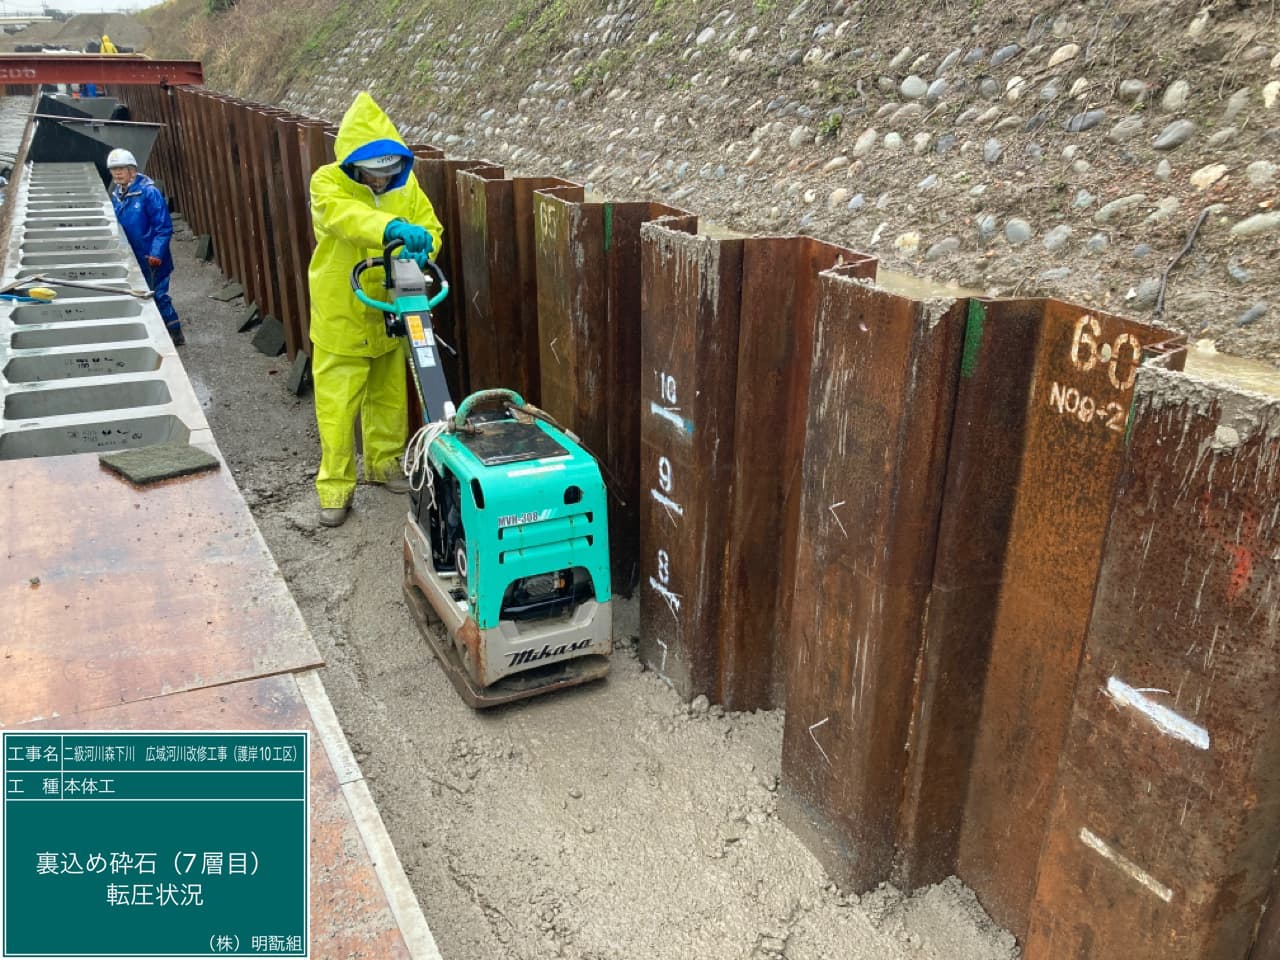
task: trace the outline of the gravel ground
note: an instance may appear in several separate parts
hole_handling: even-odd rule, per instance
[[[992,924],[969,891],[954,879],[907,898],[889,886],[860,897],[843,894],[775,815],[783,722],[782,713],[722,714],[717,708],[694,714],[634,656],[635,606],[619,603],[611,677],[603,683],[481,714],[459,700],[410,620],[401,597],[401,534],[408,499],[361,485],[348,523],[335,531],[318,527],[311,479],[319,454],[311,402],[286,392],[287,363],[260,355],[236,328],[245,306],[209,299],[225,282],[216,266],[195,261],[191,234],[179,226],[173,294],[188,336],[182,357],[224,454],[327,662],[323,679],[445,958],[452,960],[565,957],[597,960],[890,959],[1007,960],[1018,955],[1012,936]]]

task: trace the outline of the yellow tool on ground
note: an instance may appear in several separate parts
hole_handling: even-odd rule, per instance
[[[11,285],[0,292],[0,300],[10,301],[22,303],[47,303],[56,299],[58,293],[54,290],[46,287],[32,287],[25,289],[14,289],[15,285]]]

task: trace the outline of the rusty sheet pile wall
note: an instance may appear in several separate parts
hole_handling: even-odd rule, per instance
[[[861,891],[888,879],[912,888],[958,874],[1034,957],[1279,957],[1280,923],[1261,924],[1280,850],[1278,531],[1280,419],[1276,406],[1182,378],[1183,342],[1166,331],[1060,301],[905,297],[876,286],[876,259],[814,239],[700,236],[695,216],[654,202],[613,203],[586,198],[582,187],[556,178],[507,178],[501,167],[416,146],[417,173],[446,228],[442,263],[456,291],[437,326],[457,355],[446,363],[454,391],[515,387],[581,435],[610,475],[615,588],[640,591],[639,656],[682,694],[741,710],[784,707],[783,814],[840,882]],[[196,233],[210,235],[219,264],[265,312],[284,323],[289,356],[307,350],[308,175],[332,156],[332,126],[194,88],[135,91],[139,117],[167,123],[153,161]]]

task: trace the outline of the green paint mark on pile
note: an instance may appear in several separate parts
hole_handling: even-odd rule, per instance
[[[961,362],[961,377],[968,379],[976,373],[980,355],[986,315],[984,305],[976,299],[970,299]]]

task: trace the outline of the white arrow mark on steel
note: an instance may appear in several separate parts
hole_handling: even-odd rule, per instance
[[[814,734],[815,729],[827,723],[831,718],[827,717],[822,720],[809,726],[808,730],[811,738],[829,766],[832,765],[829,757],[824,750]]]
[[[847,501],[840,501],[840,502],[832,504],[829,509],[833,517],[847,540],[849,537],[847,531],[840,519],[836,513],[836,508],[844,505]]]

